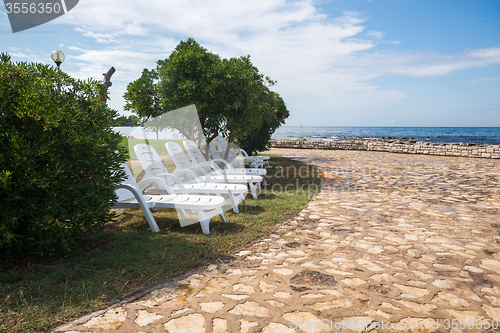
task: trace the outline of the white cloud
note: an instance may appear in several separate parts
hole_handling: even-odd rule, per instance
[[[96,73],[103,73],[108,70],[111,66],[115,67],[117,71],[113,78],[130,82],[138,78],[143,69],[147,67],[150,68],[154,67],[156,60],[158,60],[158,54],[149,54],[138,51],[130,51],[118,48],[105,50],[86,50],[75,47],[68,48],[81,54],[72,55],[71,58],[79,60],[78,65],[79,69],[71,74],[78,78],[96,77]],[[100,80],[103,77],[97,76]]]
[[[372,82],[377,77],[394,74],[415,77],[441,76],[463,69],[489,66],[500,62],[500,48],[465,51],[459,54],[446,55],[433,52],[397,51],[375,52],[374,47],[379,44],[399,44],[399,41],[384,40],[385,33],[374,30],[365,31],[363,14],[356,12],[344,12],[338,17],[330,17],[317,11],[314,5],[316,0],[171,0],[167,1],[153,0],[145,1],[119,0],[87,0],[53,23],[75,25],[77,32],[98,42],[101,47],[75,46],[70,48],[73,52],[69,57],[78,62],[77,69],[71,74],[81,78],[94,77],[100,80],[99,74],[104,73],[111,65],[117,69],[111,90],[113,107],[119,109],[127,83],[138,78],[143,68],[154,68],[156,60],[166,58],[180,40],[192,37],[209,50],[224,57],[233,57],[250,54],[254,63],[262,73],[279,82],[275,88],[284,98],[292,113],[305,113],[311,110],[356,109],[380,110],[395,106],[406,97],[403,92],[378,86]]]
[[[433,52],[421,52],[409,51],[399,52],[367,53],[349,57],[345,63],[344,71],[353,72],[351,71],[362,70],[368,75],[378,76],[390,74],[397,74],[415,77],[434,77],[443,76],[459,70],[474,68],[481,68],[500,63],[500,46],[488,49],[482,49],[471,51],[465,51],[459,54],[451,55],[446,55]]]
[[[395,66],[388,71],[398,74],[403,74],[415,77],[443,76],[455,71],[464,69],[482,67],[500,63],[500,47],[496,47],[489,49],[483,49],[474,51],[464,52],[458,55],[424,54],[412,56],[415,62],[407,65],[403,64],[399,66]]]
[[[386,44],[399,45],[400,43],[400,41],[394,40],[388,40],[384,41],[378,41],[379,44]]]
[[[487,81],[494,81],[498,79],[500,79],[500,76],[496,76],[492,77],[486,77],[476,78],[472,80],[471,85],[477,85],[482,82]]]
[[[370,30],[366,32],[365,35],[371,38],[377,39],[381,39],[385,37],[385,33],[378,31]]]
[[[188,2],[184,1],[170,1],[167,9],[164,2],[154,1],[144,3],[109,1],[97,4],[92,0],[81,4],[68,14],[65,23],[78,24],[77,31],[98,41],[115,41],[114,46],[99,50],[71,48],[78,53],[72,57],[81,61],[80,69],[71,74],[83,78],[106,69],[96,64],[95,59],[99,59],[98,64],[109,63],[117,68],[114,80],[135,80],[144,67],[153,68],[156,60],[166,58],[180,40],[190,35],[211,51],[229,57],[251,54],[252,60],[263,73],[278,81],[277,91],[285,95],[294,95],[299,92],[307,99],[307,94],[317,96],[319,101],[330,104],[331,100],[321,96],[321,92],[331,95],[328,91],[324,92],[325,87],[341,86],[344,90],[360,92],[367,89],[378,89],[365,84],[357,85],[362,78],[336,74],[330,69],[342,58],[356,52],[368,50],[374,46],[371,41],[356,38],[364,29],[359,13],[345,11],[340,17],[330,18],[317,12],[311,0],[297,1],[274,0],[268,1],[240,1],[228,0],[215,2],[203,1]],[[133,29],[140,32],[150,31],[144,37],[136,38]],[[179,35],[179,39],[163,37]],[[352,81],[346,84],[337,80]]]
[[[32,58],[28,55],[24,53],[20,52],[15,52],[17,53],[10,53],[10,56],[15,57],[21,58],[24,59],[30,59]]]
[[[37,54],[30,54],[28,53],[33,52],[28,49],[22,50],[18,48],[11,48],[9,49],[16,52],[9,52],[9,54],[13,59],[18,58],[22,61],[31,62],[44,63],[44,62],[41,57]]]
[[[210,1],[202,0],[186,1],[182,0],[137,2],[133,1],[111,0],[105,2],[94,0],[90,0],[81,3],[73,10],[60,20],[60,23],[72,23],[90,30],[105,31],[111,34],[145,34],[149,31],[159,31],[166,29],[172,32],[187,35],[195,33],[201,38],[222,39],[236,36],[239,32],[274,31],[292,23],[301,23],[306,19],[325,16],[316,13],[311,1],[306,0],[300,1],[271,0],[265,1],[253,1],[231,0]]]
[[[108,43],[115,42],[114,37],[113,35],[109,34],[96,33],[78,28],[74,29],[84,35],[84,36],[95,39],[98,43]]]

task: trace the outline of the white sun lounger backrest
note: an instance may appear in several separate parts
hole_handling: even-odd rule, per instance
[[[168,173],[168,171],[163,163],[162,159],[157,152],[151,145],[145,144],[137,144],[134,148],[135,153],[145,172],[145,175],[143,179],[159,176],[159,175]],[[171,179],[165,179],[170,186],[174,185]],[[159,187],[155,184],[152,185],[156,188]]]
[[[229,150],[228,159],[230,161],[234,161],[242,164],[243,166],[244,162],[243,159],[251,164],[253,168],[262,168],[266,163],[269,167],[269,156],[252,156],[247,153],[244,149],[238,148],[237,149],[233,147]],[[220,134],[213,140],[216,142],[217,148],[223,155],[227,147],[228,143]]]
[[[217,147],[218,151],[223,152],[226,150],[228,142],[227,144],[227,142],[222,136],[218,135],[214,140],[215,143]]]
[[[191,158],[192,164],[196,166],[197,165],[206,161],[205,157],[199,148],[196,144],[196,143],[190,140],[184,140],[183,143],[190,158]]]
[[[190,157],[192,161],[192,164],[196,166],[202,164],[200,163],[205,163],[206,165],[207,160],[199,148],[196,144],[196,143],[190,140],[184,140],[183,144]],[[211,157],[212,160],[220,159],[225,161],[227,160],[224,160],[222,154],[218,154],[220,153],[216,151],[215,152]],[[213,151],[214,147],[212,143],[209,143],[209,152]],[[205,168],[208,172],[210,169],[205,167]],[[222,161],[217,162],[218,163]],[[225,165],[224,168],[226,167]]]
[[[165,144],[168,152],[172,159],[177,169],[187,169],[193,166],[191,163],[184,152],[180,146],[180,145],[175,142],[169,142]]]
[[[218,135],[214,140],[215,143],[217,147],[217,149],[221,154],[225,154],[226,148],[227,150],[228,143],[222,136]],[[231,160],[232,160],[238,157],[237,156],[235,152],[233,150],[234,147],[229,150],[228,159]]]
[[[219,158],[224,159],[225,149],[227,148],[224,148],[224,150],[217,149],[215,145],[211,142],[209,144],[209,152],[211,157],[214,158]],[[237,158],[236,154],[231,150],[229,150],[228,155],[227,161],[229,161],[233,166],[234,167],[239,168],[243,168],[245,167]],[[227,144],[224,146],[227,147]]]
[[[139,194],[141,191],[138,186],[127,164],[122,162],[121,166],[124,170],[126,174],[126,175],[125,179],[121,182],[121,184],[125,184],[130,186],[137,190]],[[128,190],[124,189],[118,189],[115,191],[118,197],[118,198],[117,202],[124,202],[124,203],[132,201],[136,198],[132,192]],[[144,195],[143,196],[145,200],[146,201],[150,200],[151,197]]]
[[[213,142],[210,142],[209,145],[209,153],[212,158],[222,158],[222,155],[220,151],[219,152]]]
[[[125,179],[119,184],[115,190],[118,198],[115,204],[118,208],[128,208],[132,206],[138,205],[142,210],[149,225],[152,231],[156,233],[159,232],[159,228],[150,211],[148,205],[148,201],[151,201],[151,196],[143,195],[132,174],[126,163],[122,163],[121,166],[124,170],[126,175]]]
[[[145,177],[147,178],[156,176],[159,174],[166,173],[168,172],[165,167],[159,155],[153,147],[147,144],[137,144],[134,148],[135,153],[141,164],[145,172]]]
[[[218,151],[219,151],[223,154],[224,154],[226,149],[227,149],[228,143],[222,136],[218,135],[214,140],[217,146]],[[237,157],[237,153],[241,153],[244,156],[248,157],[249,155],[243,149],[239,148],[237,149],[233,149],[236,147],[232,147],[229,151],[229,154],[228,159],[233,159]]]

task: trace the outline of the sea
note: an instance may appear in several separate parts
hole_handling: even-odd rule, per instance
[[[272,136],[273,139],[280,140],[289,140],[308,139],[312,141],[339,141],[348,140],[356,138],[371,138],[392,139],[411,140],[438,143],[459,143],[492,144],[500,144],[500,127],[344,127],[322,126],[280,126]],[[158,133],[145,131],[143,127],[115,127],[114,130],[124,136],[131,136],[142,139],[172,139],[174,134],[171,130],[165,130]]]
[[[500,127],[342,127],[320,126],[280,126],[272,136],[273,139],[280,140],[290,140],[307,139],[313,141],[340,141],[349,140],[357,138],[369,138],[392,139],[411,140],[438,143],[464,143],[487,144],[500,144]]]

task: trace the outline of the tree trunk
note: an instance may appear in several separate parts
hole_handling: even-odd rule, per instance
[[[231,134],[233,133],[230,133],[227,141],[228,141],[227,147],[225,152],[224,155],[224,159],[227,160],[228,158],[229,152],[231,148],[231,145],[235,138],[235,135]]]

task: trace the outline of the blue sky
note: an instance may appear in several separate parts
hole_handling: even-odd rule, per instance
[[[253,62],[263,73],[279,83],[273,88],[283,97],[291,114],[285,125],[336,126],[500,126],[500,0],[336,0],[332,1],[298,0],[142,0],[81,0],[76,7],[62,17],[40,26],[13,34],[4,7],[0,4],[0,50],[8,52],[15,61],[33,61],[51,64],[50,53],[56,49],[62,50],[67,58],[60,68],[75,77],[102,79],[102,74],[113,65],[117,71],[113,77],[109,105],[124,114],[122,97],[128,83],[138,78],[143,68],[155,68],[157,59],[165,59],[180,41],[192,37],[210,51],[227,58],[250,54]]]

